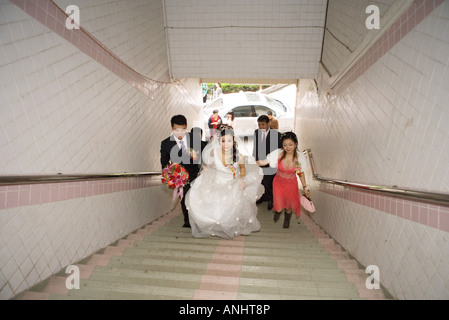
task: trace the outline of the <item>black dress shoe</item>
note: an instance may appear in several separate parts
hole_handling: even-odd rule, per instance
[[[183,227],[186,228],[191,228],[191,227],[190,223],[186,222],[187,223],[184,223]]]
[[[267,206],[267,210],[272,210],[273,206],[273,205],[272,201],[269,201]]]

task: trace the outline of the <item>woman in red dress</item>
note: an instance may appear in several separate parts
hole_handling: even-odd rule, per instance
[[[301,212],[300,193],[296,176],[298,175],[304,190],[306,197],[310,198],[310,192],[307,187],[305,179],[304,170],[307,164],[304,154],[298,150],[298,140],[296,134],[292,132],[283,133],[281,137],[282,150],[277,150],[271,153],[267,156],[267,160],[261,161],[273,167],[277,166],[277,172],[273,181],[273,200],[274,222],[278,221],[284,210],[284,221],[283,228],[289,228],[292,212],[295,211],[298,218]]]

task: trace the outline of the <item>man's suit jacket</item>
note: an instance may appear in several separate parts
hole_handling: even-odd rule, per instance
[[[265,160],[267,155],[273,151],[277,149],[282,147],[281,144],[281,134],[277,130],[273,129],[269,129],[264,145],[260,145],[261,137],[262,132],[258,129],[254,132],[253,147],[253,156],[256,161],[261,160]],[[275,174],[277,170],[274,168],[272,168],[268,166],[262,167],[265,175],[270,174]]]
[[[198,155],[198,159],[195,160],[191,158],[190,154],[182,154],[181,150],[177,144],[173,135],[172,135],[161,142],[160,154],[161,154],[160,160],[162,169],[166,167],[170,163],[177,163],[182,165],[186,170],[189,174],[189,181],[193,181],[197,176],[199,171],[201,160],[201,143],[192,143],[191,133],[186,133],[186,138],[187,142],[186,149],[194,149],[197,155]]]

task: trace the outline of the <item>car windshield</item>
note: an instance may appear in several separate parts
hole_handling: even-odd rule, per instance
[[[240,93],[233,93],[224,95],[223,98],[218,98],[205,106],[203,110],[205,114],[210,115],[213,110],[220,110],[220,114],[224,114],[230,111],[234,111],[234,117],[255,117],[267,113],[267,111],[271,110],[274,116],[281,116],[288,110],[284,104],[277,100],[262,94],[255,92],[242,92]]]
[[[277,114],[276,111],[271,108],[264,106],[260,105],[256,105],[254,106],[256,114],[257,117],[262,115],[266,115],[268,111],[271,111],[274,117],[275,116],[276,118]]]
[[[269,105],[275,108],[279,108],[285,112],[287,112],[287,108],[280,102],[274,99],[267,96],[266,97],[267,101]]]

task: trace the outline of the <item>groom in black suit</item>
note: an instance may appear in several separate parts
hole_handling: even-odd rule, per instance
[[[262,115],[257,119],[258,127],[260,129],[255,130],[253,142],[253,155],[256,161],[265,160],[268,154],[277,149],[282,148],[281,143],[281,134],[275,129],[270,129],[269,124],[270,118],[266,115]],[[273,206],[273,191],[272,186],[274,177],[277,171],[277,168],[272,168],[268,165],[261,167],[263,171],[264,175],[262,183],[265,189],[265,193],[256,203],[260,203],[264,201],[268,201],[267,209],[271,210]]]
[[[181,201],[181,204],[184,217],[184,223],[183,227],[190,227],[188,211],[185,205],[185,197],[190,187],[190,183],[198,176],[201,160],[201,141],[196,141],[190,133],[186,131],[187,127],[187,119],[182,115],[174,115],[171,119],[172,134],[167,138],[161,142],[160,159],[162,168],[164,168],[171,163],[177,163],[182,165],[189,174],[188,182],[183,188],[183,197]],[[194,149],[194,153],[190,151]]]

